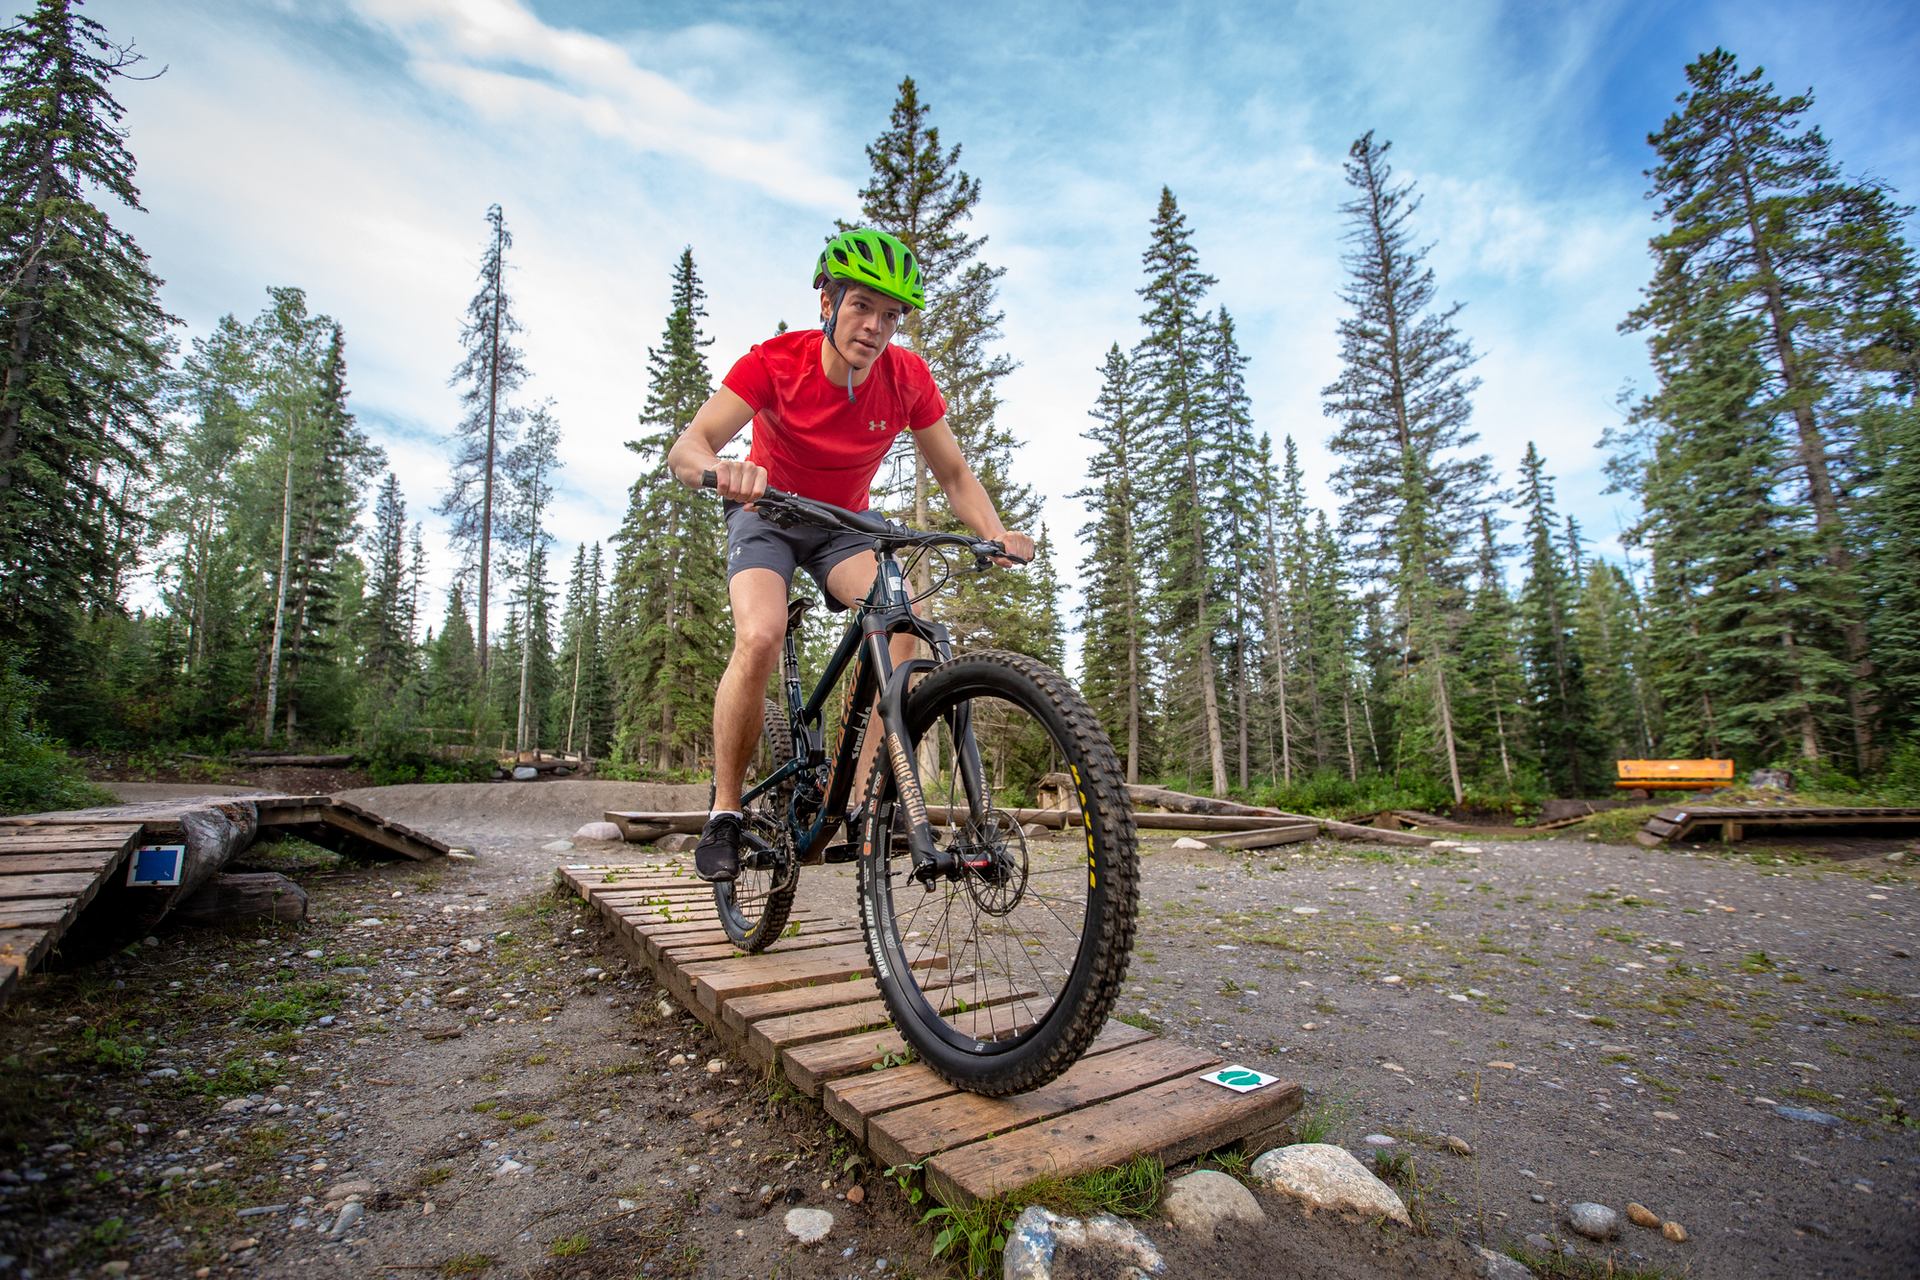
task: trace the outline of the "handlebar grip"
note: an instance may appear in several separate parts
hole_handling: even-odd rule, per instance
[[[717,473],[712,470],[703,470],[701,478],[701,487],[707,489],[712,489],[717,488]]]

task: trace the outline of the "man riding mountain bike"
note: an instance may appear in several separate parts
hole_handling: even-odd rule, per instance
[[[677,480],[697,489],[708,471],[725,503],[729,595],[735,626],[734,648],[714,700],[715,772],[713,805],[695,854],[696,874],[711,881],[732,881],[739,872],[744,776],[761,734],[766,686],[778,661],[786,628],[788,593],[795,568],[806,568],[836,612],[855,606],[869,594],[877,569],[868,535],[804,527],[783,529],[758,514],[753,503],[771,487],[855,511],[867,510],[869,487],[898,433],[907,429],[954,514],[980,538],[1001,542],[1010,557],[1029,561],[1035,548],[1028,534],[1006,530],[989,496],[966,462],[946,421],[944,400],[921,355],[890,345],[902,318],[925,301],[918,261],[905,244],[885,232],[856,228],[833,237],[816,261],[812,286],[818,289],[822,328],[789,332],[755,345],[738,360],[669,451],[668,464]],[[751,421],[755,424],[747,460],[721,459],[719,452]],[[877,734],[867,734],[851,795],[861,795],[877,747]],[[912,657],[915,640],[895,633],[890,646],[895,663]]]

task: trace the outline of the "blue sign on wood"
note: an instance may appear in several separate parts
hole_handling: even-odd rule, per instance
[[[129,861],[127,885],[139,887],[163,887],[178,886],[181,882],[186,850],[184,843],[137,847]]]

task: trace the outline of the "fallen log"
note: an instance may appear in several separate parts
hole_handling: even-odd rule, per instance
[[[277,754],[246,752],[237,754],[230,758],[230,763],[252,767],[291,767],[340,768],[352,765],[357,757],[349,753],[327,754]]]
[[[1211,848],[1233,850],[1253,850],[1312,840],[1319,832],[1319,824],[1315,822],[1303,822],[1286,825],[1203,837],[1201,842]]]
[[[1132,802],[1137,805],[1148,805],[1172,813],[1218,816],[1263,817],[1267,818],[1285,816],[1280,810],[1210,797],[1204,797],[1144,784],[1129,784],[1127,789]],[[1072,780],[1063,773],[1051,773],[1043,776],[1039,785],[1040,798],[1060,808],[1072,795]]]
[[[302,921],[308,914],[308,895],[297,883],[276,872],[218,874],[192,895],[174,907],[171,918],[187,924],[221,925],[252,920]]]
[[[1327,819],[1312,819],[1320,824],[1322,834],[1333,838],[1365,842],[1382,843],[1413,847],[1427,847],[1435,843],[1435,838],[1394,830],[1386,830]]]

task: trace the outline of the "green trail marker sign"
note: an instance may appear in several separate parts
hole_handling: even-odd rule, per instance
[[[1236,1064],[1203,1075],[1201,1079],[1214,1083],[1233,1091],[1241,1093],[1250,1092],[1277,1082],[1279,1078]]]

